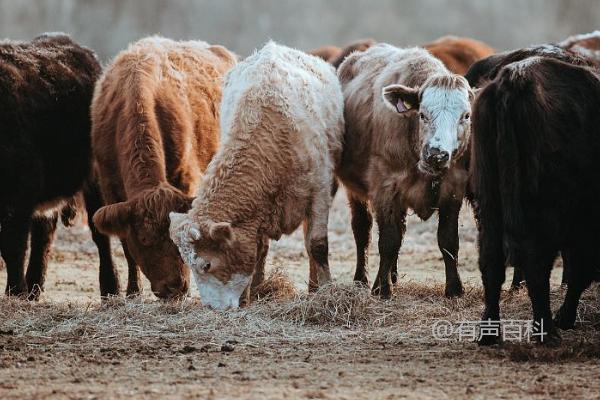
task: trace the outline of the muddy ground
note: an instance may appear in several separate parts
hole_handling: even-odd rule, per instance
[[[563,344],[555,349],[526,343],[509,343],[493,348],[481,348],[467,340],[438,340],[432,334],[432,326],[442,318],[454,324],[478,319],[482,310],[482,296],[475,244],[476,232],[468,206],[461,212],[461,246],[459,270],[467,289],[462,299],[450,300],[443,298],[444,268],[435,240],[436,218],[424,223],[411,216],[399,261],[400,282],[391,301],[379,301],[351,285],[355,256],[345,197],[339,193],[331,215],[330,262],[337,285],[315,296],[305,296],[308,267],[300,232],[272,244],[267,269],[283,271],[299,293],[291,298],[259,302],[246,309],[222,314],[203,308],[193,285],[190,299],[173,305],[154,300],[147,287],[142,299],[114,301],[101,306],[98,291],[97,255],[86,226],[60,230],[52,255],[45,294],[37,305],[4,298],[0,301],[0,399],[63,398],[249,398],[369,399],[522,398],[598,398],[600,394],[600,286],[590,287],[581,304],[578,329],[563,333]],[[503,318],[526,319],[531,315],[526,290],[503,294]],[[553,274],[553,309],[557,309],[565,291],[559,285],[561,269],[559,264]],[[378,262],[375,230],[371,248],[370,273],[374,276]],[[122,278],[126,278],[125,261],[119,248],[115,245]],[[0,270],[0,288],[5,286],[5,272]]]

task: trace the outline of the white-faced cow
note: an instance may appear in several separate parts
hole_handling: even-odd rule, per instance
[[[449,72],[440,60],[421,48],[400,49],[386,44],[379,44],[361,53],[352,53],[338,69],[344,95],[346,128],[343,154],[338,176],[347,189],[352,213],[352,225],[357,248],[357,264],[355,280],[367,283],[366,266],[372,219],[369,203],[376,215],[380,233],[379,246],[381,261],[373,292],[387,299],[391,294],[391,286],[397,279],[397,258],[405,228],[405,220],[408,209],[412,209],[422,219],[429,219],[435,211],[439,211],[438,241],[446,269],[446,296],[460,295],[463,291],[457,268],[459,242],[458,237],[458,218],[468,178],[466,152],[470,126],[470,102],[472,94],[467,81],[461,76]]]
[[[330,280],[328,261],[328,218],[335,167],[339,161],[342,148],[343,120],[343,103],[340,85],[333,68],[322,59],[270,42],[262,49],[233,68],[226,77],[221,110],[221,129],[225,139],[210,165],[190,211],[186,214],[171,213],[170,233],[182,256],[193,272],[204,304],[219,309],[238,308],[240,297],[254,275],[253,286],[262,277],[267,240],[280,238],[284,234],[290,234],[304,222],[306,247],[310,261],[310,285],[314,287]]]

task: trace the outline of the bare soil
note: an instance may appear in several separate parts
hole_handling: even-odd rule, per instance
[[[586,292],[581,304],[577,329],[562,333],[563,343],[554,348],[527,343],[509,343],[484,349],[469,341],[435,339],[431,332],[435,322],[443,319],[455,323],[478,320],[482,310],[482,294],[475,244],[476,232],[468,206],[461,213],[461,249],[459,270],[467,291],[461,299],[446,299],[443,295],[444,267],[436,242],[436,219],[424,223],[411,216],[399,261],[400,282],[391,301],[374,300],[367,291],[350,285],[356,258],[344,193],[337,196],[331,215],[330,264],[337,283],[314,296],[305,295],[308,267],[300,232],[272,244],[268,262],[275,288],[290,280],[294,288],[278,300],[262,300],[242,310],[220,313],[203,308],[193,285],[190,298],[178,303],[164,303],[152,297],[147,286],[142,298],[99,303],[97,254],[86,227],[61,228],[53,250],[45,292],[39,304],[0,298],[0,399],[70,398],[132,398],[273,399],[288,398],[329,399],[415,399],[544,398],[597,399],[600,395],[600,286],[596,284]],[[503,318],[529,319],[531,307],[525,290],[503,293]],[[562,269],[559,264],[553,273],[552,308],[557,309],[565,293],[559,284]],[[372,277],[376,273],[378,262],[375,229],[370,261]],[[120,265],[122,280],[126,279],[125,260],[116,244],[114,253]],[[0,287],[5,287],[5,271],[0,272]]]

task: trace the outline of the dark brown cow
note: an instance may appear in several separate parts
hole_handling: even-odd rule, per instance
[[[464,37],[444,36],[432,42],[423,45],[430,53],[442,61],[447,68],[452,72],[457,74],[464,75],[473,63],[494,53],[495,50],[483,42],[469,38]]]
[[[574,326],[579,298],[592,279],[600,263],[597,247],[600,234],[600,214],[597,204],[600,193],[600,175],[597,165],[597,156],[600,150],[600,79],[593,61],[556,46],[544,45],[493,56],[474,65],[467,75],[472,84],[488,82],[474,103],[472,146],[472,181],[480,224],[479,237],[480,263],[485,293],[485,310],[482,319],[496,321],[500,319],[499,299],[507,262],[523,270],[532,305],[536,331],[545,330],[544,341],[555,342],[560,338],[555,327],[568,329]],[[569,260],[568,289],[564,302],[553,324],[550,307],[550,270],[559,251]],[[486,335],[481,339],[482,344],[496,343],[500,337]]]
[[[6,263],[8,276],[6,294],[20,296],[30,293],[35,300],[43,288],[48,254],[58,219],[58,211],[83,185],[89,174],[91,163],[89,107],[92,99],[94,84],[100,72],[100,66],[94,52],[77,44],[64,34],[47,34],[28,42],[3,41],[0,45],[0,173],[3,189],[0,193],[0,252]],[[26,277],[24,264],[28,238],[31,233],[31,249]]]
[[[133,294],[139,290],[138,267],[150,281],[153,293],[162,298],[179,297],[187,292],[189,281],[189,270],[182,261],[177,249],[168,236],[169,212],[184,212],[188,210],[203,173],[217,148],[219,139],[219,107],[221,99],[221,82],[224,75],[236,62],[236,57],[222,46],[211,46],[203,42],[179,42],[157,37],[142,39],[119,54],[107,69],[97,85],[92,107],[92,143],[102,195],[107,205],[99,209],[92,218],[100,232],[121,237],[130,267],[128,294]],[[103,272],[107,287],[117,283],[115,270]]]

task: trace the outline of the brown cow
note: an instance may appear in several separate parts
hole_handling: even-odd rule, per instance
[[[456,74],[464,75],[473,63],[494,53],[495,50],[483,42],[469,38],[463,37],[445,36],[422,46],[432,54],[443,62],[447,69]]]
[[[92,220],[102,233],[121,236],[125,245],[126,256],[133,261],[133,268],[137,265],[150,281],[153,293],[162,298],[178,297],[186,293],[189,285],[189,269],[183,264],[177,249],[168,236],[168,213],[173,211],[184,212],[188,210],[205,168],[216,151],[219,139],[219,107],[221,99],[221,82],[224,75],[236,62],[235,55],[220,46],[212,46],[200,41],[178,42],[158,37],[150,37],[135,43],[119,54],[105,72],[97,84],[92,107],[92,143],[102,194],[107,205],[99,209]],[[136,278],[137,273],[130,273],[130,277]]]
[[[344,138],[344,150],[338,176],[347,190],[352,213],[352,226],[357,248],[357,268],[354,280],[368,284],[366,269],[372,219],[369,203],[375,212],[380,232],[379,247],[381,261],[373,292],[387,299],[391,294],[391,285],[397,278],[397,258],[405,228],[405,218],[409,208],[425,221],[437,210],[439,214],[438,243],[446,268],[446,296],[462,295],[462,286],[457,270],[458,242],[458,217],[467,185],[467,144],[470,127],[469,119],[471,91],[468,83],[462,76],[450,73],[440,61],[422,48],[401,49],[387,44],[379,44],[361,53],[353,53],[343,62],[338,71],[344,93],[346,130]]]
[[[336,68],[339,66],[348,55],[355,51],[364,51],[375,44],[377,42],[372,39],[361,39],[347,45],[343,49],[336,46],[323,46],[309,51],[308,53],[318,57],[330,63]]]
[[[335,59],[342,53],[342,49],[336,46],[327,45],[308,51],[309,54],[316,56],[322,59],[327,62],[331,63],[331,61]]]

